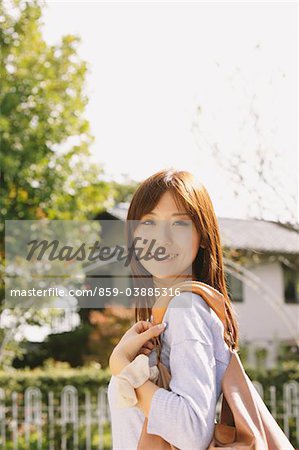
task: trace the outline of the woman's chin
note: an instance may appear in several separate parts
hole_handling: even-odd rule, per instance
[[[166,270],[160,269],[151,272],[152,276],[156,278],[157,279],[166,280],[166,279],[170,281],[173,279],[173,281],[177,280],[178,277],[180,277],[181,273],[180,271]]]

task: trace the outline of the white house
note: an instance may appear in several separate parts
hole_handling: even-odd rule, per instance
[[[219,218],[219,224],[223,244],[225,248],[240,250],[248,256],[245,272],[240,279],[233,277],[232,282],[232,297],[237,314],[240,328],[240,342],[249,344],[248,364],[256,366],[256,350],[263,348],[268,350],[266,366],[271,367],[276,361],[278,347],[281,343],[296,347],[298,352],[299,338],[299,229],[268,221]],[[227,267],[231,267],[228,262]]]

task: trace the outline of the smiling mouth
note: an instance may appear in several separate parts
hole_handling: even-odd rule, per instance
[[[155,261],[160,262],[170,261],[173,260],[179,256],[179,254],[175,254],[173,253],[171,254],[163,255],[163,259],[155,258]],[[150,254],[151,256],[155,256],[151,253]],[[166,255],[166,259],[165,257]]]

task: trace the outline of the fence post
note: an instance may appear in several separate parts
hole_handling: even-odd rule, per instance
[[[271,413],[276,420],[277,418],[277,408],[276,391],[276,386],[272,385],[274,386],[270,386],[269,390],[270,392],[270,403]]]
[[[63,388],[61,395],[61,414],[62,442],[62,450],[67,450],[67,425],[72,423],[74,432],[73,437],[73,449],[78,450],[78,391],[74,386],[68,385]]]
[[[54,394],[51,390],[48,394],[48,430],[49,436],[48,434],[49,442],[49,450],[54,450],[54,441],[55,433],[54,429],[55,423],[54,401]]]
[[[290,418],[295,418],[296,424],[296,438],[299,443],[299,407],[298,400],[299,402],[299,397],[298,382],[294,381],[283,384],[283,398],[284,412],[283,416],[284,428],[284,432],[289,439],[290,430],[289,432],[289,422]]]
[[[28,387],[25,391],[24,401],[25,419],[25,440],[27,448],[30,448],[29,444],[30,436],[30,426],[35,425],[37,429],[38,442],[38,449],[40,450],[42,447],[42,402],[41,397],[42,397],[40,389],[35,387]]]
[[[90,393],[91,392],[87,391],[85,393],[85,418],[86,438],[86,449],[84,450],[91,450],[91,402]]]
[[[99,450],[103,450],[104,446],[104,425],[107,420],[107,419],[110,420],[110,414],[108,418],[107,416],[107,409],[110,410],[107,406],[107,388],[103,387],[102,387],[98,389],[97,409],[98,423],[99,445]]]
[[[14,391],[13,393],[12,391],[12,423],[11,421],[13,440],[13,449],[16,450],[18,449],[18,393]]]

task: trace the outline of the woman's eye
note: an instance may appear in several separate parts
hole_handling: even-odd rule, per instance
[[[177,221],[173,223],[176,224],[184,226],[188,226],[191,224],[189,222],[185,221]]]
[[[146,225],[151,225],[155,222],[152,220],[145,220],[141,222],[141,224]]]

